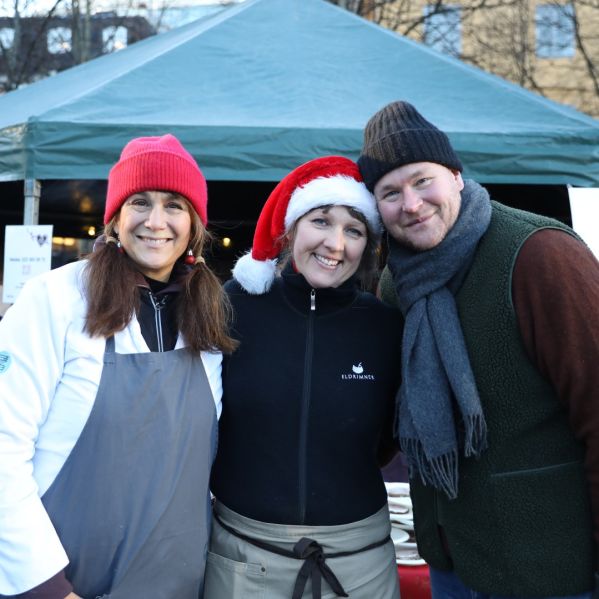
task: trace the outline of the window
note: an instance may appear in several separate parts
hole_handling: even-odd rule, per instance
[[[4,28],[0,28],[0,47],[5,48],[3,49],[8,49],[12,47],[14,42],[14,33],[15,35],[14,29],[6,27]]]
[[[424,9],[424,43],[438,51],[458,57],[461,52],[461,9],[459,5],[427,5]]]
[[[120,50],[127,47],[127,39],[128,31],[126,27],[118,26],[120,27],[110,26],[112,27],[107,27],[102,30],[103,48],[103,53],[108,53]]]
[[[64,27],[56,27],[48,30],[47,37],[47,43],[48,51],[53,54],[61,54],[70,52],[72,48],[72,33],[70,28]]]
[[[48,51],[52,54],[61,54],[70,52],[72,48],[72,33],[70,28],[64,27],[56,27],[48,30],[47,37],[47,43]]]
[[[573,57],[575,52],[574,41],[574,13],[572,4],[568,3],[564,5],[552,4],[537,4],[535,16],[536,38],[536,53],[539,58],[547,58]]]

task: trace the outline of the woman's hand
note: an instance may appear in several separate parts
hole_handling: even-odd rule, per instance
[[[73,592],[69,593],[65,598],[66,599],[82,599],[82,598]]]

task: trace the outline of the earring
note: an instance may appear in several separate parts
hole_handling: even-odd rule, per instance
[[[117,237],[117,244],[116,242],[117,249],[120,254],[124,254],[124,249],[122,248],[120,240]]]
[[[185,264],[193,266],[195,263],[195,258],[193,254],[193,252],[191,248],[189,248],[187,252],[187,256],[185,257],[184,262]]]

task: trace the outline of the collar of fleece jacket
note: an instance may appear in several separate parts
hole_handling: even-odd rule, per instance
[[[318,315],[329,313],[348,306],[358,297],[359,293],[357,286],[357,281],[355,277],[351,277],[337,288],[322,288],[314,289],[314,297]],[[301,312],[310,312],[311,296],[313,289],[303,276],[295,271],[290,261],[284,268],[281,275],[281,279],[284,297],[295,309]]]

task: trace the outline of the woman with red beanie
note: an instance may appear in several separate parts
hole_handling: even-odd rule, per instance
[[[329,156],[307,162],[290,173],[275,188],[262,209],[255,232],[252,250],[236,263],[232,279],[225,286],[234,307],[233,336],[241,342],[238,349],[226,359],[223,369],[223,414],[219,424],[219,447],[210,486],[216,498],[204,599],[317,599],[349,596],[353,599],[400,599],[385,485],[379,467],[393,453],[391,438],[398,374],[400,340],[398,315],[368,293],[360,292],[356,280],[374,274],[380,224],[374,199],[365,186],[355,163],[345,157]],[[279,255],[289,255],[280,275],[275,277]]]
[[[201,256],[207,237],[207,187],[197,163],[174,136],[136,138],[128,143],[109,175],[103,236],[88,259],[53,270],[28,282],[0,325],[0,596],[43,599],[94,598],[196,599],[202,594],[210,509],[208,479],[216,444],[217,418],[220,411],[222,352],[231,352],[236,343],[228,336],[229,304],[218,281]]]

